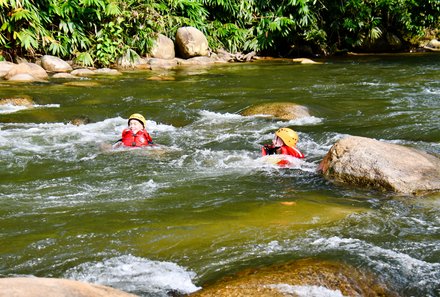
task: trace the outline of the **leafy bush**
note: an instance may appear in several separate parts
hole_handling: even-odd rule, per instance
[[[42,54],[50,54],[75,61],[86,66],[98,65],[105,66],[111,65],[120,57],[131,57],[148,54],[158,33],[162,33],[173,39],[178,28],[182,26],[193,26],[205,33],[212,49],[223,48],[232,52],[256,51],[264,54],[275,55],[289,55],[293,49],[303,46],[309,46],[316,52],[325,53],[344,48],[353,49],[369,46],[378,40],[392,34],[409,44],[424,34],[426,30],[439,28],[440,0],[348,0],[344,1],[324,0],[277,0],[273,1],[253,0],[50,0],[43,1],[22,0],[0,0],[0,50],[6,58],[21,56],[32,58]]]

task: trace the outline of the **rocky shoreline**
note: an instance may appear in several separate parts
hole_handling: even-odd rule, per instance
[[[122,71],[133,70],[146,70],[171,69],[179,66],[202,65],[210,65],[219,63],[240,62],[249,62],[261,58],[257,56],[257,52],[244,53],[230,53],[224,50],[211,51],[206,37],[201,31],[194,27],[182,27],[177,30],[175,42],[163,34],[159,34],[151,50],[151,54],[146,57],[141,57],[136,54],[131,57],[122,57],[110,68],[103,68],[87,67],[77,64],[73,61],[65,61],[55,56],[45,55],[31,62],[21,58],[17,58],[17,63],[4,61],[0,61],[0,79],[15,82],[44,82],[51,78],[58,79],[74,79],[99,75],[121,75]],[[420,49],[427,51],[440,51],[440,41],[435,39],[430,41]],[[320,64],[308,58],[294,58],[293,62],[304,64]]]
[[[244,54],[240,53],[232,54],[222,50],[213,53],[209,48],[207,40],[203,33],[194,27],[181,27],[176,34],[176,43],[169,38],[160,33],[151,51],[151,56],[147,57],[134,56],[130,58],[122,57],[110,68],[102,68],[86,67],[76,64],[72,61],[65,61],[57,57],[49,55],[45,55],[33,62],[20,59],[15,63],[4,61],[0,61],[0,78],[12,82],[44,82],[51,78],[58,79],[73,79],[98,75],[122,75],[121,71],[134,70],[145,70],[168,69],[174,68],[179,66],[194,65],[209,65],[217,63],[240,62],[248,62],[258,58],[255,52]],[[177,49],[179,57],[176,56]]]

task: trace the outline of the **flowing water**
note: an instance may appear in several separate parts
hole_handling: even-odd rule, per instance
[[[433,194],[416,198],[334,185],[324,179],[314,170],[335,141],[347,135],[364,136],[417,148],[440,155],[440,56],[435,54],[414,54],[385,56],[356,56],[325,61],[323,65],[299,65],[285,60],[174,69],[162,72],[130,72],[118,77],[98,77],[81,80],[89,85],[77,86],[65,85],[63,80],[52,80],[48,83],[20,84],[0,83],[0,97],[31,96],[37,105],[29,110],[4,105],[0,111],[0,277],[18,276],[63,277],[107,285],[144,296],[166,296],[167,292],[189,293],[214,280],[242,269],[305,258],[334,259],[372,272],[400,296],[440,296],[440,194]],[[278,168],[260,156],[261,145],[271,141],[274,131],[285,126],[295,129],[300,137],[298,148],[306,154],[305,160],[298,160],[289,168]],[[128,116],[136,111],[148,118],[148,131],[162,148],[106,151],[101,149],[102,144],[115,142],[126,125]],[[309,107],[311,117],[287,122],[263,116],[241,116],[240,112],[247,107],[266,102],[292,102]],[[89,125],[76,126],[68,122],[76,116],[85,116],[93,120]],[[161,81],[148,79],[159,75],[166,79]]]

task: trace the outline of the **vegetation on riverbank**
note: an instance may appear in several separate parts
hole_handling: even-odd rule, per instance
[[[228,0],[55,0],[42,1],[21,0],[0,0],[0,59],[12,60],[18,56],[31,58],[43,54],[55,55],[65,59],[74,59],[81,64],[106,66],[114,63],[120,56],[129,57],[148,54],[158,33],[162,33],[173,39],[178,28],[182,26],[194,26],[206,35],[212,50],[223,48],[231,52],[244,52],[255,51],[265,55],[280,56],[291,56],[305,52],[326,54],[346,50],[402,50],[417,44],[419,39],[429,31],[436,33],[440,25],[440,2],[436,0],[349,0],[345,1],[321,0],[248,1]]]

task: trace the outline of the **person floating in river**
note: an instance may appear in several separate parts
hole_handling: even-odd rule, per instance
[[[128,120],[128,127],[122,131],[122,138],[115,143],[114,147],[118,147],[122,145],[129,147],[141,147],[146,146],[153,145],[153,141],[146,129],[146,120],[141,114],[135,113],[130,116]]]
[[[262,147],[262,156],[277,154],[289,155],[298,158],[305,158],[304,154],[295,147],[299,139],[298,134],[293,130],[289,128],[281,128],[275,132],[275,136],[271,144],[267,144]]]

